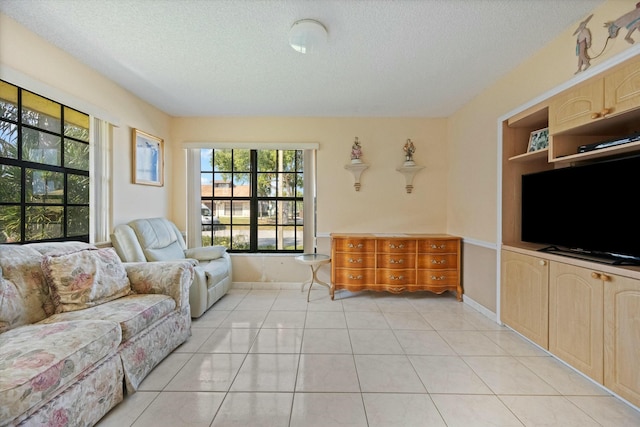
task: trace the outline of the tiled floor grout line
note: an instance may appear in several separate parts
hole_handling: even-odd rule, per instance
[[[304,318],[302,330],[303,330],[299,349],[298,350],[298,363],[294,383],[290,408],[289,415],[288,426],[291,427],[291,423],[293,418],[294,405],[296,400],[297,386],[298,377],[300,374],[300,367],[302,356],[302,348],[304,341],[307,328],[305,327],[308,316],[308,303],[306,308]],[[277,294],[279,295],[283,292],[281,291]]]
[[[613,397],[610,393],[605,394],[591,393],[588,388],[576,388],[579,383],[558,383],[556,379],[551,382],[545,380],[555,368],[542,360],[538,361],[532,358],[547,358],[552,357],[524,347],[520,347],[519,337],[507,328],[492,328],[492,325],[483,323],[480,317],[474,324],[475,314],[463,306],[449,305],[449,300],[445,299],[441,302],[435,300],[371,296],[360,300],[347,301],[344,295],[337,295],[336,301],[340,303],[340,307],[333,307],[322,299],[320,292],[313,292],[311,303],[301,304],[295,300],[296,294],[283,289],[276,292],[250,289],[230,294],[231,298],[224,305],[224,297],[218,311],[226,314],[212,314],[216,309],[215,305],[211,310],[209,318],[203,320],[202,326],[195,325],[194,329],[202,329],[192,347],[186,347],[183,352],[178,351],[171,354],[182,354],[175,363],[182,363],[173,374],[165,378],[164,374],[151,383],[160,386],[155,390],[143,390],[155,393],[132,422],[142,423],[150,421],[153,408],[160,404],[163,393],[173,393],[166,388],[179,376],[198,354],[219,354],[242,355],[237,369],[233,375],[229,377],[228,384],[224,391],[207,390],[203,392],[219,395],[211,402],[218,402],[209,425],[216,425],[216,418],[229,416],[230,405],[225,407],[234,394],[274,395],[287,394],[291,396],[288,408],[288,426],[294,427],[300,424],[300,402],[296,403],[298,399],[306,399],[306,405],[316,401],[314,394],[328,396],[355,393],[347,390],[358,390],[359,402],[357,406],[362,405],[363,414],[357,415],[367,425],[374,426],[381,414],[380,409],[373,409],[386,398],[373,396],[389,394],[395,396],[393,401],[404,402],[415,402],[415,398],[407,395],[425,395],[429,398],[431,415],[436,414],[444,425],[451,421],[453,398],[459,396],[468,402],[485,402],[475,397],[484,396],[493,400],[490,406],[509,414],[514,419],[526,426],[530,421],[527,417],[532,415],[523,405],[531,401],[547,402],[542,398],[554,398],[548,402],[562,402],[561,407],[571,407],[568,412],[574,411],[585,419],[587,424],[591,422],[598,423],[597,418],[601,416],[592,410],[593,416],[586,412],[591,401],[586,398]],[[466,370],[474,375],[486,390],[486,393],[475,393],[465,385],[459,390],[470,390],[463,392],[445,392],[455,388],[443,387],[432,382],[431,375],[421,376],[420,372],[426,373],[429,360],[420,361],[420,357],[431,358],[439,357],[445,358],[447,354],[439,355],[440,347],[431,347],[431,339],[435,340],[435,336],[440,341],[432,341],[437,346],[444,345]],[[289,379],[295,368],[292,391],[276,388],[272,391],[259,384],[263,380],[253,379],[245,386],[246,375],[253,375],[251,369],[242,373],[243,378],[236,386],[236,392],[232,389],[249,360],[257,364],[262,355],[283,355],[286,354],[294,355],[298,358],[294,369],[290,363],[285,372]],[[315,362],[314,356],[334,356],[349,355],[353,367],[355,375],[351,381],[349,388],[334,387],[340,384],[350,384],[342,381],[333,383],[321,382],[316,384],[330,384],[331,388],[320,387],[321,391],[314,390],[313,382],[309,383],[300,375],[317,375],[319,371],[314,371],[311,362]],[[381,362],[387,358],[390,362],[401,359],[392,356],[400,356],[410,364],[404,368],[404,362],[397,368],[390,367],[388,373],[406,375],[416,387],[394,387],[391,391],[387,391],[373,378],[365,378],[369,391],[363,392],[363,376],[374,374],[377,361],[372,357],[380,357]],[[503,369],[499,358],[504,358],[505,362],[517,372],[526,372],[525,379],[529,375],[541,384],[539,389],[526,387],[522,390],[533,391],[519,393],[515,383],[507,383],[507,388],[501,385],[497,391],[489,384],[501,384],[503,378],[493,376],[497,368]],[[305,341],[313,336],[330,338],[322,333],[309,335],[314,329],[336,330],[344,330],[349,341],[349,353],[335,352],[335,350],[347,351],[344,335],[340,347],[327,348],[328,352],[324,353],[317,345],[308,348],[305,354]],[[247,328],[250,339],[246,341],[247,346],[241,345],[239,354],[234,348],[239,342],[232,345],[224,342],[223,332],[230,333]],[[460,323],[444,329],[441,321],[437,322],[439,328],[430,323],[429,318],[438,318],[438,313],[444,313],[443,317],[460,317]],[[373,347],[365,340],[377,334],[357,331],[377,331],[385,331],[385,337],[377,341],[382,347]],[[430,340],[416,346],[411,345],[411,338],[421,337],[421,332],[430,332],[425,336]],[[375,323],[372,328],[362,328],[367,320],[378,318],[384,320],[384,325]],[[244,310],[252,319],[245,327],[237,327],[233,322],[243,323],[242,316]],[[237,404],[243,404],[245,397],[239,399],[233,398],[233,408]],[[365,364],[359,364],[360,356],[371,356]],[[596,405],[612,405],[616,402],[603,400]],[[374,316],[360,315],[348,315],[352,313],[379,313]],[[325,316],[331,327],[326,329],[320,320],[324,320]],[[198,386],[192,390],[186,389],[180,391],[187,393],[197,393]],[[293,301],[294,308],[286,311],[288,300]],[[414,388],[418,390],[418,383],[422,386],[424,392],[408,391]],[[335,322],[330,318],[332,313],[343,321]],[[322,398],[318,402],[324,402],[326,398],[335,401],[344,397]],[[282,313],[302,312],[305,314],[288,316]],[[323,363],[323,369],[330,369],[334,365]],[[186,384],[184,375],[176,384]],[[282,331],[283,340],[280,345],[278,331]],[[301,379],[306,385],[298,389],[298,383]],[[470,343],[464,342],[465,334],[469,334]],[[356,395],[346,398],[355,403]],[[424,321],[425,330],[422,323],[416,323],[420,317]],[[165,402],[172,395],[168,394],[163,397]],[[251,390],[256,384],[261,391]],[[285,412],[279,412],[284,422]],[[290,350],[291,338],[295,346]],[[307,365],[303,367],[303,359],[307,359]],[[303,374],[303,368],[312,370]],[[401,349],[400,353],[395,353],[395,348]],[[211,340],[208,349],[204,345]],[[276,399],[282,403],[284,397]],[[484,351],[473,353],[486,348],[486,355]],[[561,385],[563,392],[555,384]],[[574,390],[573,395],[566,390]],[[548,390],[556,393],[543,393]],[[243,333],[236,332],[240,338]],[[502,390],[510,391],[497,394]],[[429,354],[433,350],[438,350],[433,354]],[[307,293],[302,293],[305,300]],[[219,332],[219,337],[212,339]],[[429,389],[436,384],[436,389]],[[330,391],[334,388],[341,391]],[[479,347],[475,347],[476,339]],[[337,336],[345,333],[340,331]],[[446,354],[445,347],[441,347]],[[284,409],[281,405],[279,411]],[[224,346],[229,346],[227,351]],[[160,381],[165,381],[163,386]],[[293,361],[293,357],[287,356]],[[139,402],[145,402],[145,398]]]
[[[209,426],[212,426],[221,409],[222,409],[225,402],[228,398],[232,387],[239,374],[251,353],[251,350],[256,341],[257,340],[264,323],[264,318],[263,321],[258,329],[257,333],[256,333],[251,341],[248,345],[242,361],[239,365],[238,369],[233,378],[229,381],[229,385],[224,393],[224,396],[215,412],[213,417]],[[240,304],[248,297],[249,293],[247,293],[238,303],[230,313],[227,317],[232,314],[231,312],[235,311]],[[265,319],[271,309],[267,310],[267,315],[265,315]],[[219,326],[214,330],[217,330],[221,327]],[[229,354],[234,354],[231,350]],[[223,324],[224,320],[220,323]],[[273,301],[271,305],[273,307]]]

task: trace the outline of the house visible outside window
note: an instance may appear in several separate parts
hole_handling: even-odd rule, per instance
[[[304,150],[252,149],[200,149],[201,213],[202,245],[225,245],[229,251],[242,252],[303,252],[304,214]]]
[[[89,241],[90,229],[90,177],[89,115],[83,113],[41,96],[0,80],[0,242],[27,242],[72,240]]]

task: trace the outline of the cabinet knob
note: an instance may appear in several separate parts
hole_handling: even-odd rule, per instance
[[[592,119],[603,118],[605,117],[613,111],[609,108],[603,108],[600,112],[596,112],[592,113],[591,117]]]
[[[602,279],[602,275],[596,272],[592,272],[591,275],[592,278],[597,279]]]
[[[602,281],[606,282],[611,281],[611,277],[605,274],[601,274],[600,277]]]
[[[355,260],[351,258],[349,259],[349,263],[362,263],[362,259],[360,258],[356,260]]]
[[[540,266],[545,266],[547,265],[547,261],[546,260],[542,260],[542,259],[538,261]]]
[[[402,264],[404,263],[404,259],[394,260],[395,259],[390,259],[390,264]]]

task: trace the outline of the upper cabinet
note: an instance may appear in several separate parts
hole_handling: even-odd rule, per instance
[[[604,108],[604,80],[601,78],[593,82],[588,82],[565,92],[559,94],[551,99],[549,107],[549,130],[552,135],[587,124],[600,117],[601,112]]]
[[[569,133],[583,126],[588,125],[640,108],[640,58],[634,58],[620,66],[609,71],[602,76],[597,77],[557,95],[550,100],[549,107],[549,130],[552,135]]]
[[[623,65],[604,77],[604,107],[607,111],[605,112],[604,117],[610,117],[640,108],[640,57],[633,59],[630,63]]]

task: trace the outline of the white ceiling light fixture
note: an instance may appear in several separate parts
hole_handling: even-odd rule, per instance
[[[292,26],[289,33],[289,43],[294,50],[303,54],[316,52],[324,46],[327,42],[327,31],[325,26],[318,21],[311,19],[303,19],[295,22]]]

